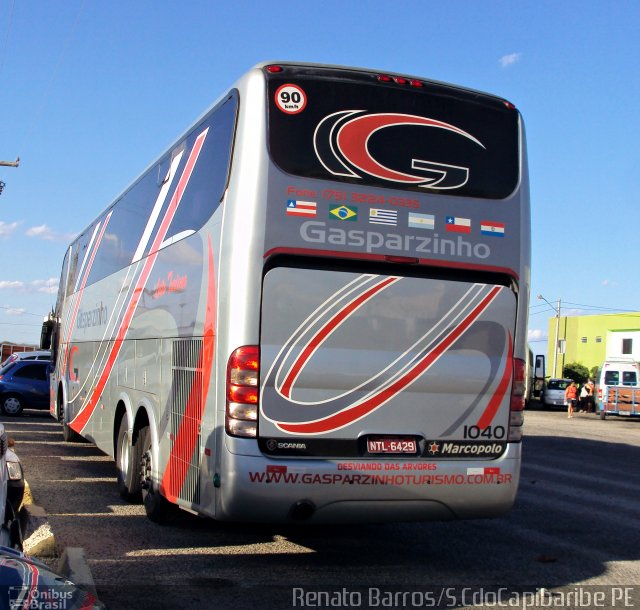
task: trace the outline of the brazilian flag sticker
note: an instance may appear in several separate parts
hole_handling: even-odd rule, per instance
[[[329,211],[330,217],[343,221],[356,221],[358,217],[358,209],[356,206],[336,205],[331,205]]]

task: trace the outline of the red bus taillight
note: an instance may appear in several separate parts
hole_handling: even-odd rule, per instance
[[[259,346],[245,346],[237,349],[232,353],[228,361],[226,387],[226,432],[233,436],[255,438],[257,434],[258,402],[259,390]]]
[[[526,367],[526,362],[521,359],[513,359],[513,380],[510,401],[510,415],[508,441],[513,442],[519,442],[522,438],[522,430],[524,419],[523,411],[525,406],[525,389]]]

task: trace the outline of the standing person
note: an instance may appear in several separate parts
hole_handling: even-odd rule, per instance
[[[575,381],[571,381],[570,385],[566,387],[565,394],[565,404],[567,405],[568,413],[568,419],[573,417],[574,408],[577,401],[577,387]]]
[[[589,393],[588,384],[584,383],[580,391],[579,400],[579,406],[580,412],[588,412],[589,408]]]
[[[588,413],[595,413],[595,400],[594,398],[595,386],[593,381],[590,377],[586,385],[588,393],[586,401],[587,409],[586,409]]]

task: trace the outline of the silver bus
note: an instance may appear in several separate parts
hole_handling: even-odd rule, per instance
[[[458,519],[497,516],[511,508],[519,481],[526,360],[530,254],[530,217],[524,129],[520,114],[511,102],[485,93],[413,76],[347,67],[282,62],[260,64],[251,69],[105,209],[70,245],[63,262],[59,293],[50,325],[55,370],[51,377],[51,414],[62,423],[65,440],[87,439],[116,460],[120,496],[143,503],[150,519],[163,522],[176,506],[221,520],[325,522]]]

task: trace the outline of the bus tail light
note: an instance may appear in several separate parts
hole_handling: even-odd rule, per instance
[[[226,393],[226,432],[232,436],[253,438],[257,436],[258,403],[259,389],[259,346],[245,346],[237,349],[230,356],[227,368]]]
[[[513,380],[510,401],[510,414],[508,442],[519,442],[522,438],[522,429],[524,421],[525,393],[526,362],[521,359],[513,359]]]

